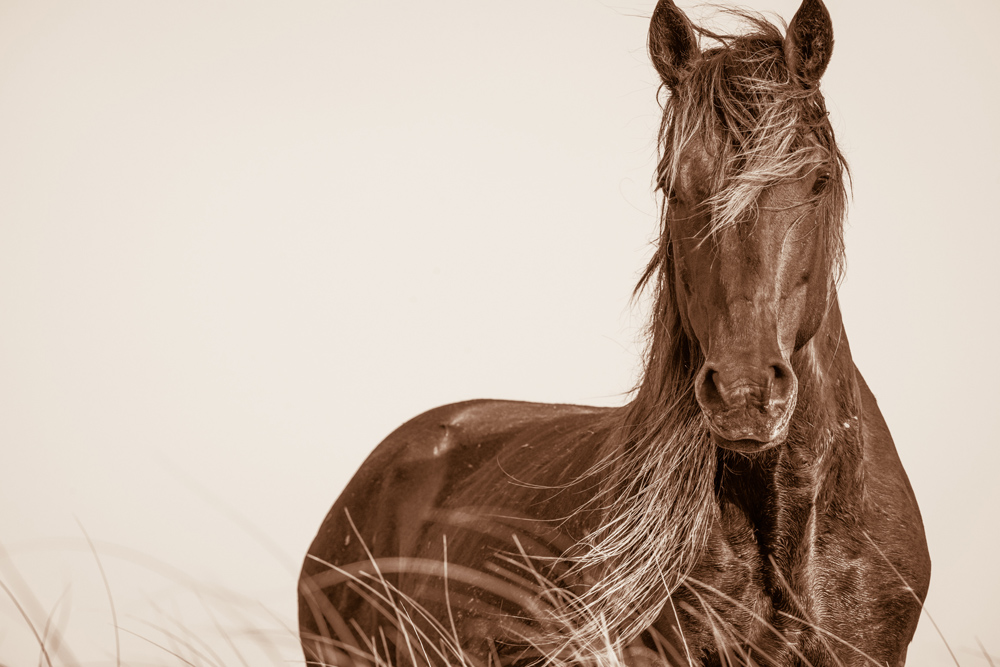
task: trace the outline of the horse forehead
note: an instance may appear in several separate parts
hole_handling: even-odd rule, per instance
[[[808,185],[802,177],[791,181],[777,183],[764,189],[755,202],[736,223],[712,229],[707,232],[718,252],[729,259],[720,266],[724,273],[738,273],[748,267],[778,269],[790,257],[801,253],[803,237],[793,231],[811,209]]]
[[[756,207],[757,217],[765,216],[790,221],[799,219],[807,210],[812,201],[810,183],[806,173],[793,178],[783,179],[769,185],[762,190],[758,198]]]
[[[708,194],[705,190],[713,172],[715,159],[709,145],[717,142],[717,138],[709,139],[699,133],[689,139],[681,151],[678,161],[678,177],[681,187],[687,191]]]
[[[710,186],[719,184],[714,182],[718,176],[726,180],[739,176],[737,174],[721,175],[718,170],[726,165],[720,165],[722,138],[713,133],[698,133],[687,140],[677,154],[677,184],[686,192],[699,194],[706,198],[717,193],[709,191]],[[807,175],[829,159],[827,154],[814,137],[808,137],[809,149],[798,152],[795,161],[802,164],[794,177],[784,177],[770,183],[759,191],[757,199],[762,202],[766,200],[787,205],[793,205],[808,198]],[[774,156],[774,164],[782,163],[782,156]]]

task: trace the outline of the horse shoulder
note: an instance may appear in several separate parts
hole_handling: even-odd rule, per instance
[[[817,557],[817,586],[819,607],[839,610],[827,617],[832,623],[826,629],[879,659],[893,661],[905,655],[906,646],[914,631],[929,583],[930,562],[920,514],[913,491],[899,458],[892,438],[872,392],[858,373],[862,412],[859,421],[864,445],[859,479],[863,487],[856,500],[843,505],[828,517]]]
[[[930,574],[930,562],[922,520],[915,495],[898,455],[891,435],[878,407],[875,397],[859,373],[857,376],[862,396],[862,424],[865,447],[863,464],[870,536],[890,562],[899,570],[899,574],[922,600],[926,595]]]

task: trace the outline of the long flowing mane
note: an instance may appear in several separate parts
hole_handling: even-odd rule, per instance
[[[674,289],[672,245],[667,222],[673,187],[680,173],[680,155],[693,140],[701,140],[711,151],[715,166],[706,186],[713,233],[751,217],[763,190],[780,180],[797,178],[815,168],[829,171],[813,195],[826,231],[824,237],[832,287],[843,261],[842,223],[846,205],[846,164],[836,145],[820,90],[795,81],[784,63],[782,30],[760,16],[733,11],[752,28],[746,35],[722,35],[700,29],[701,36],[715,44],[703,52],[676,93],[665,100],[659,138],[659,160],[656,185],[663,195],[659,244],[635,291],[652,288],[653,306],[643,375],[632,401],[613,414],[612,434],[598,466],[589,473],[601,482],[596,502],[601,518],[599,526],[579,543],[578,564],[600,574],[581,600],[574,642],[596,645],[607,641],[607,628],[617,629],[617,642],[628,643],[652,624],[702,554],[718,510],[713,496],[718,456],[694,396],[693,381],[704,359],[698,344],[684,329]]]

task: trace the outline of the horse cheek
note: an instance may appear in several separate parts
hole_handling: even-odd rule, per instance
[[[822,324],[829,309],[831,296],[834,292],[833,286],[821,281],[811,281],[806,287],[806,291],[801,308],[798,325],[795,335],[794,350],[798,351],[812,339]]]

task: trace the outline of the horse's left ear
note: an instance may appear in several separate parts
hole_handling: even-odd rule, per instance
[[[789,25],[784,42],[784,52],[786,64],[792,74],[807,84],[814,84],[818,82],[829,63],[833,47],[833,31],[831,18],[822,0],[804,0]]]

